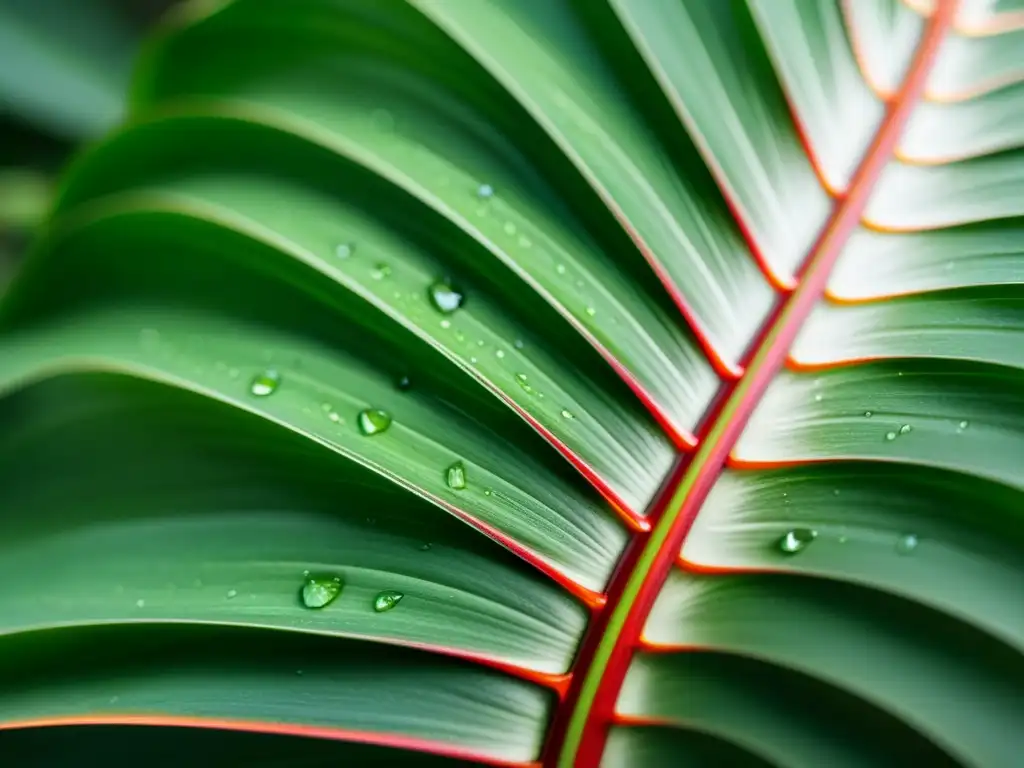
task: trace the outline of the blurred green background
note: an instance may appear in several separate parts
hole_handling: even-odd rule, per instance
[[[142,39],[177,0],[0,0],[0,294],[31,239],[32,230],[46,211],[57,175],[76,149],[102,135],[122,118],[132,62]]]

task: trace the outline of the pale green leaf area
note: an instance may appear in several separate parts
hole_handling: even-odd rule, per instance
[[[927,96],[937,101],[956,101],[1024,81],[1024,57],[1020,56],[1024,44],[1024,29],[1012,29],[999,34],[979,36],[952,33],[946,38],[928,82]]]
[[[771,768],[772,764],[733,743],[716,737],[702,731],[678,728],[643,726],[620,726],[611,729],[601,764],[602,768],[630,768],[637,765],[652,766],[671,765],[675,768],[703,768],[716,765],[737,768]]]
[[[676,110],[706,154],[712,167],[718,166],[727,194],[737,200],[743,219],[752,227],[754,238],[776,276],[789,280],[812,245],[831,208],[831,200],[819,184],[788,115],[787,107],[762,49],[747,44],[756,34],[751,18],[727,4],[701,1],[640,3],[616,0],[611,3]]]
[[[883,233],[861,227],[854,232],[830,277],[829,292],[838,299],[849,301],[887,298],[893,296],[962,287],[1019,284],[1024,273],[1024,230],[1016,220],[995,221],[948,229],[899,234]]]
[[[188,627],[121,627],[33,634],[4,640],[2,669],[9,686],[0,696],[0,724],[63,718],[121,720],[134,718],[205,719],[220,723],[274,723],[280,728],[341,729],[379,739],[398,734],[427,741],[437,749],[447,749],[494,760],[527,761],[537,757],[551,700],[544,690],[500,674],[416,652],[403,652],[333,639],[237,630]]]
[[[991,366],[907,360],[840,367],[816,373],[782,373],[773,381],[731,454],[738,463],[778,464],[802,461],[866,460],[919,465],[954,470],[1022,489],[1024,484],[1021,468],[1021,437],[1024,432],[1024,380],[1019,371]]]
[[[393,768],[396,764],[416,768],[466,768],[479,764],[430,754],[334,740],[207,729],[162,726],[158,727],[105,725],[85,727],[71,726],[0,731],[0,746],[6,758],[25,768],[51,768],[64,762],[68,755],[107,755],[108,765],[121,765],[134,761],[155,768],[180,768],[183,764],[199,768],[336,768],[341,764],[365,768]],[[111,762],[111,743],[117,744],[116,753],[124,762]]]
[[[833,190],[845,190],[884,115],[884,103],[871,92],[860,71],[846,30],[841,5],[829,0],[749,0],[748,5],[763,38],[763,43],[799,119],[816,163],[827,186]]]
[[[956,359],[1004,365],[1018,369],[1024,368],[1024,292],[1017,286],[991,289],[935,293],[875,303],[848,305],[819,304],[808,318],[790,352],[791,359],[800,365],[817,366],[865,359],[904,358]]]
[[[373,209],[374,216],[393,215],[392,226],[399,230],[429,229],[448,251],[461,251],[462,266],[485,273],[501,286],[512,302],[543,299],[576,329],[563,343],[567,348],[589,342],[607,349],[647,388],[678,429],[692,429],[714,390],[715,379],[667,297],[627,238],[600,230],[602,246],[567,206],[587,199],[576,189],[562,195],[551,183],[566,176],[549,173],[561,156],[529,158],[544,141],[530,135],[529,124],[512,113],[514,105],[498,110],[480,94],[493,95],[491,86],[478,83],[459,54],[422,31],[423,19],[412,18],[418,54],[413,66],[400,66],[389,46],[375,43],[376,34],[346,38],[366,22],[353,17],[350,29],[325,22],[338,12],[309,2],[283,25],[273,7],[252,6],[236,24],[228,12],[185,32],[160,54],[169,68],[139,82],[141,108],[201,99],[191,110],[215,116],[238,117],[296,135],[366,169],[408,195],[444,218],[435,220],[419,205],[414,216],[400,215],[405,195],[384,192],[390,204]],[[240,47],[231,64],[212,73],[194,66],[220,38],[213,34],[224,25]],[[772,295],[753,265],[737,289],[748,296],[750,310],[765,313]],[[102,161],[78,189],[109,188],[110,165]],[[352,172],[337,168],[334,188],[365,204],[365,197],[342,182]],[[749,338],[732,335],[722,342],[737,356]],[[583,211],[586,222],[607,222],[600,208]],[[457,85],[449,84],[452,70],[468,74]],[[729,322],[721,332],[733,334],[735,323]],[[112,163],[122,177],[126,169]]]
[[[534,553],[544,563],[590,589],[601,589],[626,535],[609,512],[549,471],[536,459],[509,443],[502,443],[476,423],[415,389],[404,393],[388,378],[351,354],[276,330],[201,312],[114,304],[6,338],[2,388],[8,390],[64,372],[107,371],[132,375],[181,387],[258,415],[313,440],[430,501],[470,519],[493,527]],[[383,409],[394,421],[384,434],[366,436],[359,427],[359,414],[368,409]],[[446,468],[456,461],[464,462],[471,480],[466,488],[455,490],[446,485]],[[261,376],[280,377],[271,392],[258,393]]]
[[[692,650],[680,653],[639,653],[634,657],[616,707],[618,714],[702,732],[731,744],[751,756],[737,762],[736,766],[836,766],[844,768],[893,768],[916,764],[947,768],[959,765],[909,728],[862,701],[810,677],[744,656]],[[815,642],[828,649],[823,637],[810,635],[795,624],[791,631],[800,633],[804,646]]]
[[[856,697],[901,721],[970,766],[1012,766],[1024,747],[1024,735],[1017,726],[1024,715],[1024,702],[1018,694],[1024,679],[1024,660],[1020,653],[921,606],[858,587],[837,585],[817,579],[786,576],[697,576],[678,571],[671,576],[652,611],[643,635],[655,645],[694,647],[752,658],[776,666],[779,671],[796,671]],[[642,685],[621,693],[629,708],[658,706],[670,693],[663,677],[656,688],[645,694]],[[834,718],[813,730],[800,725],[804,743],[832,741],[827,734],[857,727]],[[815,764],[846,764],[864,752],[853,743],[832,744],[836,757]],[[701,696],[691,689],[688,706],[699,707]],[[795,764],[810,764],[793,752],[786,759]],[[660,706],[680,706],[669,700]],[[777,719],[786,718],[782,706]],[[679,684],[693,684],[693,677]]]
[[[1018,119],[1024,104],[1024,83],[1017,83],[962,101],[947,102],[927,101],[920,103],[911,116],[898,148],[899,156],[913,163],[939,163],[1009,150],[1024,144],[1024,123]]]
[[[680,553],[686,562],[702,568],[801,573],[854,582],[924,603],[989,633],[1024,652],[1024,612],[1011,609],[1024,591],[1024,514],[1018,493],[1008,488],[939,471],[864,463],[815,465],[767,472],[728,470],[717,481]]]
[[[896,92],[906,76],[914,53],[924,34],[925,19],[900,0],[866,0],[862,2],[841,4],[841,9],[848,27],[848,35],[855,51],[862,76],[868,85],[879,94],[890,95]]]
[[[8,634],[55,627],[104,623],[177,622],[228,624],[360,637],[395,643],[418,644],[491,658],[543,672],[560,673],[566,670],[586,622],[586,611],[561,590],[450,516],[361,472],[321,448],[248,415],[226,414],[216,404],[178,390],[116,377],[64,377],[11,397],[0,413],[9,424],[0,455],[0,498],[7,513],[0,521],[0,576],[8,587],[0,596],[0,633]],[[323,610],[305,609],[299,595],[307,574],[340,577],[340,597]],[[47,419],[19,423],[16,408],[46,408]],[[384,592],[402,596],[389,611],[377,612],[375,599]],[[49,464],[60,467],[60,483],[53,483]]]
[[[105,131],[123,117],[126,90],[135,41],[120,19],[105,4],[68,0],[5,0],[0,6],[0,113],[15,113],[50,132],[74,140],[93,137]]]
[[[564,3],[524,4],[504,0],[482,3],[447,3],[434,0],[415,1],[414,5],[459,43],[514,96],[570,157],[620,219],[627,222],[683,295],[698,324],[704,328],[726,362],[735,362],[768,308],[767,285],[756,291],[757,268],[721,203],[709,189],[711,181],[694,172],[682,177],[672,172],[672,161],[637,113],[626,109],[628,102],[618,95],[623,88],[604,62],[579,19]],[[745,308],[741,317],[734,308]]]

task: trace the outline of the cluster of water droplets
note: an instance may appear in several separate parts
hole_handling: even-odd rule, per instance
[[[325,608],[336,600],[342,594],[345,584],[341,576],[330,574],[311,574],[307,571],[304,575],[304,581],[300,591],[300,599],[305,608],[313,610],[320,610]],[[372,602],[374,612],[381,613],[393,610],[404,597],[404,593],[394,590],[383,590],[376,594]]]
[[[776,549],[784,555],[791,556],[798,554],[804,551],[819,538],[818,530],[808,527],[796,527],[787,531],[776,540]],[[900,554],[910,554],[916,550],[920,541],[918,536],[913,533],[905,533],[898,537],[895,544],[895,551]],[[839,534],[837,539],[840,544],[844,544],[849,540],[846,532]]]

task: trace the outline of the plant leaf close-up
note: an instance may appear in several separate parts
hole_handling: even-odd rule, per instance
[[[0,307],[0,752],[11,765],[104,764],[511,766],[530,768],[689,766],[1016,768],[1024,751],[1024,198],[1024,6],[1011,0],[196,0],[172,8],[138,55],[124,120],[65,169],[49,212]]]

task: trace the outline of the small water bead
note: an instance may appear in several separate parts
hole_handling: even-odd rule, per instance
[[[969,421],[965,420],[961,420],[963,421],[960,421],[958,426],[959,430],[964,430],[968,428],[969,426]]]
[[[563,275],[566,273],[566,269],[565,265],[561,264],[557,264],[556,267],[556,272],[561,275]]]
[[[436,309],[445,314],[451,314],[460,308],[464,301],[464,297],[463,293],[452,286],[448,280],[437,280],[429,286],[428,293],[429,298],[432,304]]]
[[[832,493],[833,495],[838,497],[840,494],[840,489],[836,488],[837,489],[833,489]]]
[[[814,401],[817,402],[821,402],[824,396],[820,393],[816,393],[814,396]]]
[[[366,436],[373,436],[384,432],[391,426],[392,418],[387,412],[379,409],[367,409],[360,412],[358,416],[358,427],[360,432]]]
[[[873,414],[872,415],[872,411],[865,411],[863,415],[864,415],[865,418],[871,418]]]
[[[789,555],[799,553],[817,538],[817,532],[809,528],[797,528],[789,531],[780,538],[778,542],[778,548],[785,554]]]
[[[227,591],[226,595],[228,599],[232,599],[236,597],[238,593],[236,589],[231,589]]]
[[[404,597],[403,593],[393,590],[386,590],[377,594],[374,600],[373,607],[375,612],[380,613],[389,611],[396,607],[399,602]]]
[[[335,247],[335,256],[340,259],[347,259],[352,256],[355,250],[354,244],[350,243],[341,243]]]
[[[399,390],[409,390],[411,386],[411,382],[409,376],[403,376],[398,379],[397,386]]]
[[[334,423],[340,423],[342,419],[339,414],[335,411],[331,411],[326,415],[330,421]]]
[[[373,269],[370,274],[372,279],[379,281],[384,279],[391,275],[392,271],[391,267],[389,265],[382,263],[378,263]]]
[[[250,392],[253,396],[260,397],[268,396],[274,393],[280,384],[280,375],[275,369],[268,369],[254,377],[250,385]]]
[[[590,317],[594,317],[596,314],[596,309],[593,307],[589,306],[585,308],[585,310],[586,314]]]
[[[919,543],[919,539],[915,534],[909,533],[900,537],[896,545],[897,552],[901,554],[909,554],[915,550]]]
[[[563,418],[570,420],[575,418],[574,414],[567,409],[562,409],[560,413]]]
[[[467,486],[467,480],[465,464],[461,461],[457,461],[449,466],[446,471],[446,483],[449,488],[455,490],[464,490]]]
[[[420,551],[429,551],[432,549],[432,545],[430,542],[426,542],[420,546]]]
[[[344,585],[340,577],[328,575],[307,576],[301,590],[301,599],[304,606],[310,609],[321,609],[333,602],[340,594]]]
[[[891,431],[886,433],[885,438],[887,441],[891,441],[895,440],[897,435],[896,432]]]
[[[489,199],[493,197],[495,193],[494,188],[489,184],[484,183],[478,186],[477,191],[477,196],[482,199]]]
[[[511,236],[516,234],[517,230],[516,225],[512,222],[506,222],[503,227],[503,231],[507,234]]]
[[[515,380],[523,390],[529,394],[532,394],[534,390],[530,384],[529,386],[527,374],[522,373],[517,373],[515,376]]]
[[[903,435],[908,433],[912,431],[911,425],[907,424],[903,424],[899,429],[899,434]]]
[[[444,319],[440,321],[440,327],[445,330],[450,329],[451,325],[451,323],[448,319]]]
[[[513,344],[514,348],[518,349],[519,350],[523,349],[525,345],[523,341],[520,339],[516,339]]]
[[[499,349],[495,351],[495,356],[500,359],[504,358],[506,353],[505,354],[504,350]]]
[[[143,599],[138,599],[136,602],[136,607],[141,608],[145,607],[145,600]]]

